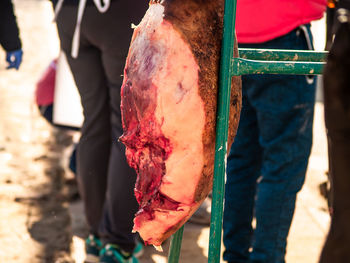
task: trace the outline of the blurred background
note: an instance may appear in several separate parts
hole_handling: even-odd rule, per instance
[[[0,49],[0,262],[15,263],[26,262],[30,263],[49,262],[84,262],[84,240],[87,235],[82,205],[77,192],[74,176],[68,167],[69,157],[80,133],[52,127],[40,114],[34,98],[36,84],[48,66],[59,55],[59,45],[56,27],[53,21],[52,3],[47,0],[13,0],[23,46],[23,62],[19,70],[6,70],[5,51]],[[314,142],[305,185],[298,196],[297,207],[288,241],[286,261],[292,263],[316,263],[328,229],[329,217],[327,202],[323,195],[327,178],[326,174],[328,169],[326,138],[323,117],[322,87],[319,80],[314,127]],[[188,223],[185,227],[180,262],[187,263],[207,262],[209,227]],[[168,245],[166,241],[163,253],[158,252],[152,247],[147,247],[140,261],[148,263],[154,262],[159,263],[166,262]],[[323,50],[325,43],[325,19],[313,23],[314,42],[316,50]]]

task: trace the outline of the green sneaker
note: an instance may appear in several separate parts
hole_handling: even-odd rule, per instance
[[[144,247],[142,243],[141,242],[137,242],[133,252],[134,257],[138,258],[142,256],[144,251]]]
[[[86,240],[85,243],[85,248],[86,254],[85,263],[98,263],[99,261],[99,257],[100,251],[102,248],[102,243],[98,237],[92,234],[90,234]]]
[[[112,244],[108,244],[101,250],[100,255],[100,263],[139,263],[138,259],[133,255],[135,254],[128,253],[120,249],[117,245]]]

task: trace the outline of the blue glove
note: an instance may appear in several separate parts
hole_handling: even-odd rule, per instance
[[[18,70],[22,61],[22,57],[23,53],[22,49],[19,49],[14,51],[8,52],[7,52],[6,56],[6,60],[9,64],[7,68],[7,69],[16,68],[14,69]]]

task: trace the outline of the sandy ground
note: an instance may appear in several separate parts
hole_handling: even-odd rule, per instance
[[[87,233],[81,201],[72,201],[72,194],[76,189],[72,179],[72,175],[67,168],[67,158],[71,149],[72,139],[74,135],[54,129],[40,117],[33,100],[35,84],[51,60],[57,56],[59,48],[55,26],[51,21],[53,17],[50,3],[45,0],[14,0],[23,43],[24,61],[19,71],[6,71],[5,53],[0,49],[0,220],[0,262],[14,263],[65,262],[82,262],[84,255],[84,239]],[[328,228],[329,220],[326,202],[319,192],[319,184],[326,180],[325,173],[328,167],[323,118],[323,106],[321,102],[316,105],[314,143],[305,185],[298,196],[297,206],[289,238],[286,259],[288,263],[316,263]],[[180,262],[189,263],[200,263],[207,262],[209,228],[188,223],[185,227]],[[164,246],[165,253],[156,252],[152,247],[147,247],[140,261],[146,263],[166,263],[168,242]]]
[[[50,22],[52,15],[48,2],[36,1],[15,1],[17,14],[23,43],[24,57],[21,69],[17,72],[13,70],[7,71],[3,51],[0,55],[0,168],[0,262],[72,262],[69,249],[71,240],[70,219],[67,200],[68,194],[68,187],[62,162],[62,157],[72,140],[71,136],[54,130],[40,117],[33,100],[33,95],[35,84],[45,68],[54,56],[58,49],[58,44],[55,36],[54,25]]]

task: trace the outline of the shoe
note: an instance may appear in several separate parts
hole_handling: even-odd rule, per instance
[[[102,248],[102,243],[98,237],[92,234],[90,234],[86,240],[85,242],[85,246],[86,254],[85,263],[98,263],[99,261],[99,257],[100,251]]]
[[[133,256],[137,258],[141,257],[142,256],[144,251],[144,247],[142,243],[141,242],[137,242],[133,252]]]
[[[117,245],[112,244],[108,244],[101,250],[100,255],[100,263],[139,263],[138,259],[137,259],[133,253],[128,253],[120,249]]]

